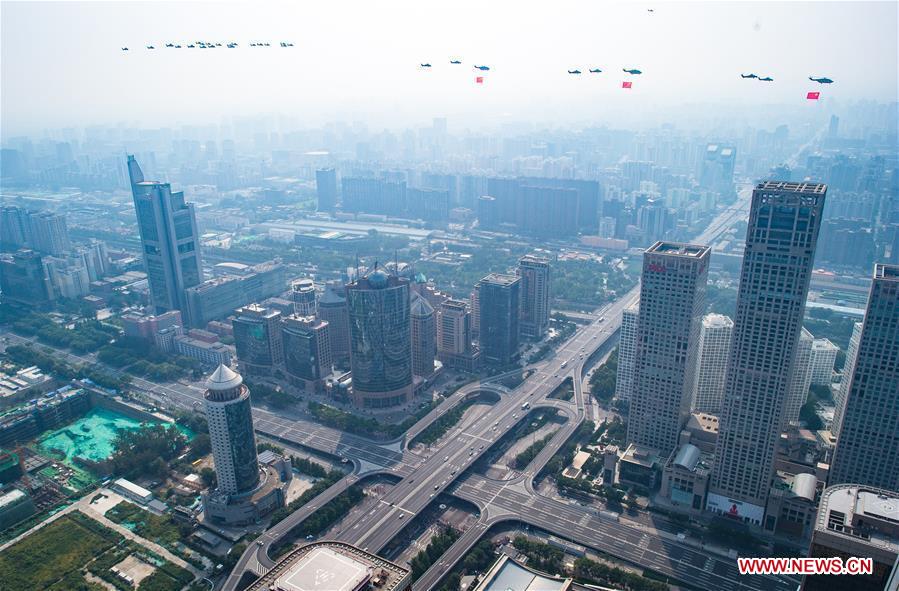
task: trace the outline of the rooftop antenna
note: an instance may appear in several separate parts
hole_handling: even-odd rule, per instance
[[[398,257],[397,253],[397,249],[395,249],[394,254],[394,261],[395,265],[394,270],[394,274],[399,277]]]

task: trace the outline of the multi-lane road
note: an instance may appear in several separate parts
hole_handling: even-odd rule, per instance
[[[398,443],[391,449],[396,455],[385,457],[386,446],[370,442],[365,456],[355,456],[360,445],[351,443],[342,451],[372,470],[357,469],[358,474],[377,472],[376,463],[401,479],[374,506],[341,529],[339,539],[376,553],[384,549],[438,494],[446,492],[470,501],[482,510],[478,523],[464,534],[416,584],[416,589],[432,589],[490,527],[506,521],[520,521],[617,556],[701,588],[714,589],[794,589],[796,583],[784,578],[740,576],[733,562],[677,541],[647,534],[644,530],[612,520],[602,519],[591,510],[537,495],[532,484],[534,476],[571,436],[585,417],[585,398],[581,380],[585,362],[617,333],[622,311],[638,299],[638,287],[598,312],[599,319],[584,327],[557,349],[551,359],[535,365],[532,375],[510,393],[490,384],[469,384],[413,428],[417,433],[438,415],[480,389],[490,389],[500,393],[499,401],[484,416],[450,431],[436,451],[422,458]],[[549,406],[561,411],[568,420],[526,470],[513,481],[500,483],[465,471],[528,414],[521,406],[528,402],[531,410]],[[248,549],[224,588],[234,590],[244,568],[259,572],[273,565],[267,550],[305,517],[297,512],[264,534],[255,548]],[[751,188],[745,188],[736,204],[717,217],[694,242],[710,243],[747,212]],[[323,447],[299,426],[279,425],[279,438],[318,449]],[[567,378],[571,378],[576,389],[573,403],[565,403],[546,398]],[[273,428],[262,420],[259,430],[271,434]],[[323,497],[310,503],[317,507],[327,500]]]
[[[533,478],[576,430],[586,416],[582,379],[585,364],[595,352],[610,344],[620,326],[621,312],[640,297],[637,287],[598,312],[596,320],[580,329],[548,359],[531,367],[531,376],[511,391],[493,382],[467,384],[414,426],[404,439],[384,443],[345,433],[305,420],[288,418],[257,408],[253,410],[256,429],[262,434],[282,441],[353,460],[353,472],[267,531],[242,555],[223,589],[235,591],[244,572],[261,574],[274,565],[268,551],[309,515],[366,475],[392,474],[399,480],[372,508],[343,527],[338,537],[377,554],[441,492],[472,502],[481,512],[479,519],[416,583],[415,590],[433,589],[441,579],[491,527],[510,520],[525,523],[704,589],[795,589],[796,583],[786,578],[740,576],[733,561],[678,541],[649,533],[637,527],[601,517],[592,509],[541,496],[533,488]],[[544,407],[555,408],[567,421],[530,465],[513,480],[500,482],[467,471],[470,466],[525,418],[528,412]],[[500,399],[485,414],[454,429],[425,455],[408,450],[409,442],[440,415],[481,390],[493,391]],[[133,383],[151,396],[162,398],[169,404],[198,409],[202,400],[202,389],[192,384],[161,385],[134,378]],[[719,215],[693,242],[710,243],[747,214],[751,186],[743,189],[736,204]],[[576,395],[571,403],[546,398],[566,379],[571,377]]]

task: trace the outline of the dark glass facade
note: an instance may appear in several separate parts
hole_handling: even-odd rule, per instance
[[[488,365],[501,366],[508,365],[517,357],[519,345],[519,291],[520,279],[512,275],[491,274],[484,278],[479,285],[480,344],[482,358]]]
[[[233,403],[229,404],[225,407],[225,413],[228,429],[230,452],[233,464],[235,480],[238,494],[251,491],[256,487],[259,481],[259,471],[251,410],[250,397],[246,396]]]
[[[193,205],[185,203],[183,192],[172,192],[169,184],[145,181],[141,170],[133,156],[128,156],[128,167],[135,209],[142,246],[142,255],[147,273],[151,300],[157,313],[175,309],[187,312],[184,290],[199,284],[202,280],[202,269],[199,252],[199,237]]]
[[[412,369],[409,279],[388,275],[382,271],[376,270],[367,277],[348,285],[346,290],[349,319],[353,390],[375,393],[396,391],[412,385]]]

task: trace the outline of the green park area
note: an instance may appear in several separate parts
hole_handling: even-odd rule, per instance
[[[35,450],[42,455],[52,458],[68,467],[73,473],[68,479],[69,486],[80,490],[97,480],[78,462],[79,458],[88,462],[102,462],[112,457],[116,451],[116,440],[124,433],[135,432],[148,423],[105,408],[94,407],[79,419],[67,425],[43,434],[35,443]],[[177,429],[189,439],[193,434],[190,430],[179,424]],[[54,471],[53,466],[44,469]]]
[[[193,579],[191,573],[166,561],[83,514],[76,511],[61,517],[18,542],[0,554],[0,588],[15,590],[82,591],[103,591],[106,587],[96,582],[96,577],[123,591],[134,588],[122,580],[109,569],[131,556],[149,565],[154,571],[137,585],[138,591],[177,591]]]

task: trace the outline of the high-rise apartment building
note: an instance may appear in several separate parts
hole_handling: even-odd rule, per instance
[[[202,282],[199,235],[193,205],[185,202],[183,192],[172,192],[169,184],[145,180],[142,172],[133,155],[129,155],[127,162],[139,232],[142,246],[142,255],[148,278],[151,300],[157,314],[176,308],[186,312],[185,290]]]
[[[283,363],[284,355],[281,327],[281,311],[266,308],[257,304],[251,304],[235,311],[235,317],[232,322],[233,333],[239,366],[243,372],[249,375],[258,375],[267,376],[272,374],[274,368]]]
[[[46,254],[57,256],[68,254],[72,247],[68,234],[65,215],[51,212],[43,211],[39,212],[29,212],[26,217],[27,239],[32,248]]]
[[[757,185],[753,192],[738,294],[731,349],[713,470],[706,508],[758,524],[762,523],[772,479],[775,450],[784,424],[783,416],[798,344],[827,188],[824,184],[765,181]]]
[[[332,366],[331,348],[328,323],[313,316],[290,315],[284,318],[281,327],[281,336],[284,355],[284,364],[288,379],[293,385],[301,387],[305,390],[317,392],[323,389],[325,379],[331,374]]]
[[[478,339],[480,334],[480,304],[479,297],[480,281],[474,285],[471,293],[469,299],[471,311],[471,329],[473,338]]]
[[[876,264],[857,352],[846,399],[828,484],[853,483],[899,491],[899,265]]]
[[[68,233],[65,215],[48,211],[31,211],[15,206],[5,206],[0,209],[0,247],[7,250],[13,250],[23,247],[27,247],[46,255],[60,256],[68,254],[72,247]]]
[[[825,385],[829,386],[832,382],[834,367],[839,348],[826,338],[814,339],[811,349],[809,364],[809,380],[812,385]]]
[[[615,398],[627,401],[631,399],[633,388],[634,372],[639,316],[639,300],[623,311],[619,335],[618,354],[618,362],[616,374],[616,383]]]
[[[798,423],[801,408],[806,403],[809,391],[811,376],[810,365],[812,348],[814,341],[813,335],[803,327],[797,345],[795,356],[795,360],[790,378],[787,397],[784,409],[783,424]]]
[[[411,311],[412,362],[413,374],[422,377],[427,377],[434,373],[435,368],[437,323],[435,311],[426,298],[417,294],[412,298]]]
[[[733,194],[733,181],[736,156],[736,148],[714,144],[708,144],[702,163],[700,177],[700,184],[703,188],[713,190],[724,195]]]
[[[519,258],[518,274],[521,279],[520,286],[520,331],[522,336],[533,339],[542,339],[548,331],[549,325],[551,300],[550,295],[550,275],[551,271],[549,262],[546,258],[529,255]]]
[[[0,247],[4,250],[16,250],[26,245],[26,237],[27,235],[25,211],[19,207],[13,206],[4,206],[0,208]]]
[[[317,211],[333,211],[336,207],[337,201],[338,187],[336,170],[334,168],[316,169]]]
[[[365,408],[382,408],[404,404],[412,400],[413,390],[412,356],[410,314],[411,310],[409,279],[390,274],[376,267],[373,271],[346,286],[346,295],[349,318],[350,356],[352,376],[352,397],[355,405]]]
[[[838,439],[842,421],[842,417],[845,411],[845,403],[848,396],[850,382],[853,373],[863,326],[863,322],[857,322],[853,324],[853,329],[846,354],[839,387],[834,396],[834,416],[831,427],[831,434]]]
[[[478,301],[480,318],[479,327],[479,340],[482,360],[486,364],[498,367],[509,365],[517,358],[519,345],[519,332],[520,278],[513,275],[493,273],[480,280],[478,290]]]
[[[719,416],[724,395],[724,383],[733,327],[733,322],[730,317],[719,314],[708,314],[702,318],[698,347],[696,374],[692,400],[692,411],[697,412],[702,412]]]
[[[317,303],[317,317],[328,322],[332,356],[333,362],[338,363],[345,362],[349,357],[350,342],[349,331],[349,321],[345,287],[341,281],[327,283],[322,296]]]
[[[705,246],[668,242],[657,242],[644,252],[635,361],[633,391],[631,395],[627,438],[629,443],[653,448],[666,458],[677,445],[680,433],[690,414],[690,405],[694,386],[697,354],[702,315],[705,309],[705,293],[711,249]]]
[[[253,490],[259,482],[259,470],[249,391],[243,380],[242,376],[221,364],[208,379],[204,396],[206,417],[208,424],[217,481],[217,490],[228,495],[239,495]]]

